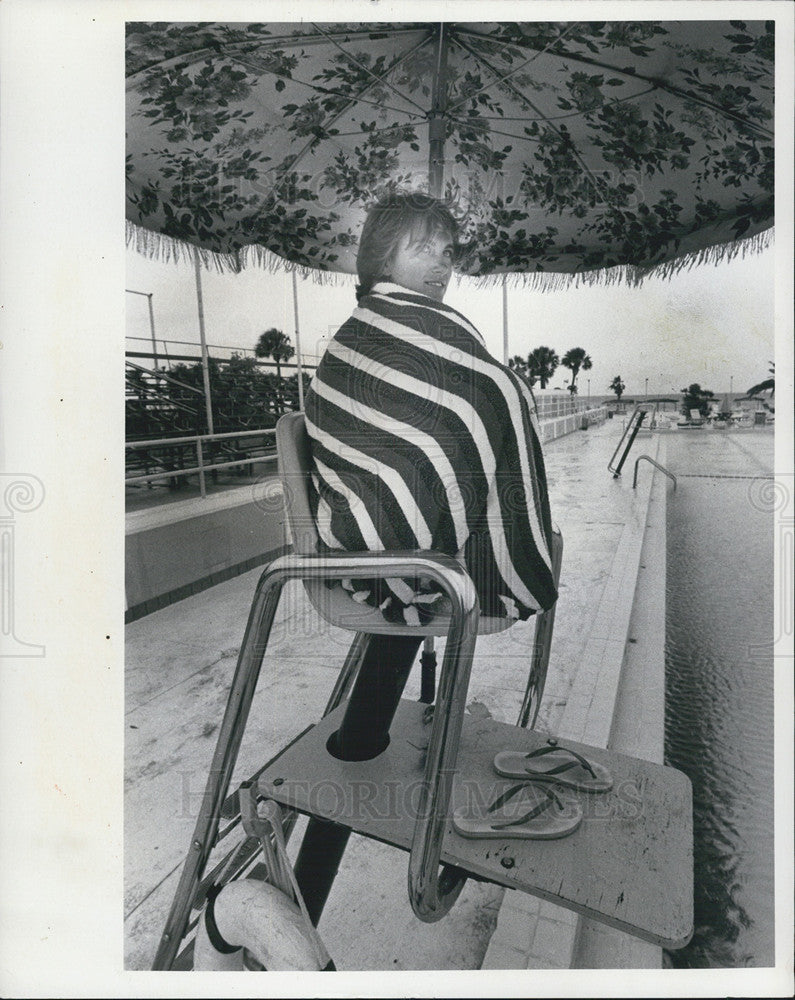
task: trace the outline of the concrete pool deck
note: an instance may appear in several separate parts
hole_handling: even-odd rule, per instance
[[[660,762],[662,757],[664,691],[665,477],[641,463],[637,490],[632,488],[633,461],[644,452],[660,460],[661,435],[638,436],[621,478],[615,480],[606,468],[623,428],[618,420],[609,420],[545,444],[553,517],[564,535],[564,556],[549,675],[536,729]],[[150,969],[193,827],[259,569],[255,569],[133,622],[126,627],[125,944],[127,969]],[[470,880],[449,915],[435,925],[416,920],[406,894],[407,854],[353,834],[318,929],[340,970],[460,970],[489,969],[660,968],[661,950],[534,897]],[[320,622],[298,585],[289,585],[282,597],[232,787],[248,776],[306,726],[320,717],[351,636]],[[533,623],[519,623],[503,634],[479,638],[467,700],[469,713],[514,723],[519,712],[526,676],[526,659]],[[420,682],[415,669],[404,696],[417,698]],[[300,843],[301,822],[291,844]]]

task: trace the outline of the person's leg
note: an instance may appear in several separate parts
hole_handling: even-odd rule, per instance
[[[422,639],[410,637],[372,636],[339,729],[329,742],[329,750],[335,757],[345,760],[368,760],[384,750],[389,742],[389,729]],[[350,829],[322,819],[311,817],[295,865],[296,877],[312,921],[318,923],[350,836]]]

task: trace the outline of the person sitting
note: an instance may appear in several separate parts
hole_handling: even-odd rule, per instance
[[[329,343],[305,397],[305,419],[311,447],[310,506],[323,544],[331,551],[433,550],[457,557],[474,580],[482,615],[523,619],[554,604],[557,596],[551,563],[551,521],[540,435],[532,394],[527,383],[491,356],[479,331],[459,312],[443,303],[457,253],[458,223],[441,200],[420,193],[393,193],[380,200],[367,214],[357,254],[357,306]],[[388,743],[387,729],[422,637],[373,635],[351,702],[361,686],[361,718],[339,752],[372,755]],[[425,624],[445,603],[440,589],[426,579],[341,580],[354,599],[378,607],[386,620],[408,626]]]

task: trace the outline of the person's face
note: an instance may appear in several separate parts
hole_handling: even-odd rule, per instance
[[[451,276],[454,253],[454,246],[451,234],[445,231],[438,231],[424,239],[416,240],[409,234],[402,237],[392,258],[389,270],[392,281],[410,290],[430,297],[442,302]]]

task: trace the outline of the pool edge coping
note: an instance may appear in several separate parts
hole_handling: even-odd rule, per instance
[[[666,478],[653,467],[650,475],[641,480],[638,487],[642,516],[626,522],[589,636],[599,653],[578,671],[556,734],[600,747],[622,743],[622,732],[613,731],[625,670],[631,658],[630,632],[634,614],[649,597],[643,585],[648,580],[658,595],[661,579],[664,596],[665,573],[641,575],[643,549],[648,545],[665,555]],[[509,969],[573,969],[576,956],[586,943],[586,936],[598,935],[603,964],[597,968],[661,968],[663,950],[627,934],[587,920],[570,910],[535,897],[505,890],[498,912],[496,925],[480,967],[484,970]],[[655,687],[664,686],[665,611],[663,601],[661,629],[658,621],[651,641],[654,647]],[[661,729],[655,726],[650,746],[633,746],[630,751],[647,759],[662,762]],[[651,456],[664,465],[666,454],[665,439],[656,433]],[[664,695],[662,705],[653,710],[658,714],[664,710]],[[652,515],[652,502],[660,502]],[[619,647],[623,655],[614,656]]]

